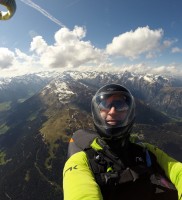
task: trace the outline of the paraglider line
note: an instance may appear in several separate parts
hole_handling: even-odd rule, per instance
[[[57,19],[50,14],[45,10],[38,5],[33,2],[30,0],[19,0],[21,1],[27,5],[35,9],[41,13],[55,23],[62,27],[67,27]]]

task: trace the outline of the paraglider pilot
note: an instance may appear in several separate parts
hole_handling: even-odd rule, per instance
[[[133,97],[129,90],[121,85],[115,84],[110,84],[104,86],[98,90],[92,100],[91,105],[92,114],[95,127],[95,131],[87,130],[79,130],[74,133],[69,144],[68,155],[68,159],[65,164],[63,174],[63,180],[64,200],[119,200],[123,199],[132,200],[136,199],[145,200],[179,199],[182,200],[182,164],[169,156],[157,147],[147,143],[137,143],[133,142],[130,134],[135,120],[135,102]]]

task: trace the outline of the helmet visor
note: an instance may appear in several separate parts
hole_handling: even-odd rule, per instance
[[[103,99],[105,100],[102,100],[100,104],[98,106],[100,110],[105,111],[109,111],[113,106],[117,112],[127,111],[129,108],[129,107],[126,102],[125,99],[122,99],[118,100],[120,99],[116,100],[118,99],[114,100],[114,98],[112,101],[108,99]]]
[[[96,98],[97,109],[99,113],[98,114],[100,119],[97,123],[106,127],[110,126],[111,125],[116,127],[121,126],[125,126],[128,121],[128,117],[131,110],[131,103],[132,101],[130,96],[124,92],[114,92],[111,94],[103,93],[99,94]],[[100,124],[99,122],[100,120]]]

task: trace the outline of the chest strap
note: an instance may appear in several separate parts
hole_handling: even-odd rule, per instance
[[[99,151],[96,152],[94,149],[88,149],[84,152],[86,152],[88,157],[90,166],[94,174],[96,181],[99,185],[116,185],[125,183],[130,182],[134,182],[139,179],[144,178],[148,178],[151,174],[151,170],[145,163],[130,167],[125,167],[121,160],[121,159],[107,149]]]

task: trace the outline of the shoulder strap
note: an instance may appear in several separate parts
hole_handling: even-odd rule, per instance
[[[83,150],[87,149],[88,147],[89,149],[91,144],[95,138],[99,137],[96,133],[90,130],[85,130],[81,129],[77,131],[73,134],[72,140],[73,139],[75,143],[75,144]]]
[[[84,151],[89,148],[91,148],[91,146],[90,146],[92,142],[93,142],[95,138],[99,137],[96,133],[90,130],[85,130],[81,129],[73,133],[73,135],[71,139],[70,140],[68,148],[68,158],[74,154],[80,151]]]

